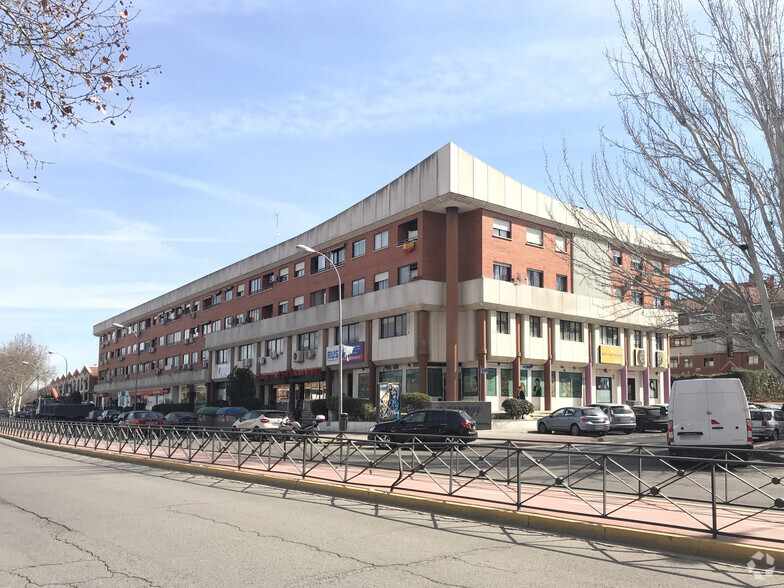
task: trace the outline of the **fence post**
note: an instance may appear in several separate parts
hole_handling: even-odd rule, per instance
[[[716,539],[718,534],[717,521],[717,511],[716,488],[716,482],[715,478],[716,470],[716,464],[714,460],[711,466],[711,497],[712,519],[712,524],[711,529],[713,538]]]

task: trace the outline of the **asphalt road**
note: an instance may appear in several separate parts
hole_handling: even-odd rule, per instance
[[[108,461],[25,446],[11,441],[0,439],[0,586],[144,587],[209,586],[486,586],[620,586],[781,585],[784,577],[777,575],[756,580],[746,568],[535,532],[524,531],[283,490]]]

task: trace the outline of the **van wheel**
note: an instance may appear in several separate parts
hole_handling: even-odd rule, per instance
[[[778,429],[774,429],[773,435],[772,435],[771,439],[776,441],[779,439],[780,435]]]
[[[579,436],[581,433],[580,427],[576,424],[573,424],[570,429],[571,434],[574,436]]]

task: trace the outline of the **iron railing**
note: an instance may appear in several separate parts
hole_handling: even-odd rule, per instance
[[[143,427],[96,423],[47,421],[0,418],[0,434],[52,444],[289,476],[313,480],[355,485],[393,492],[425,494],[454,500],[553,514],[565,514],[585,520],[601,520],[702,533],[715,537],[748,538],[784,544],[784,475],[784,451],[755,452],[743,458],[730,450],[719,452],[712,458],[669,457],[664,446],[578,442],[484,440],[469,444],[411,440],[405,443],[387,444],[348,434],[247,433],[224,429]]]

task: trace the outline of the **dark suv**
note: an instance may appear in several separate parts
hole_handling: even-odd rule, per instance
[[[413,412],[398,420],[380,423],[371,428],[367,439],[387,442],[432,441],[449,443],[460,442],[470,442],[477,438],[475,421],[464,411],[451,409],[426,409]]]

